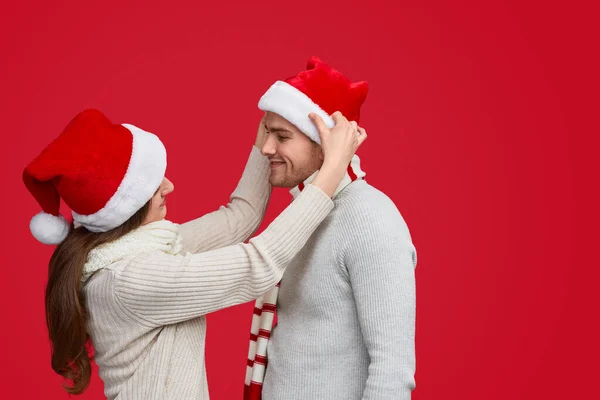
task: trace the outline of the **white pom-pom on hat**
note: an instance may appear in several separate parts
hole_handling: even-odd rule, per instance
[[[30,222],[30,229],[34,237],[39,241],[45,244],[56,245],[62,242],[67,236],[70,230],[70,225],[62,215],[56,216],[46,213],[42,211],[33,217]]]

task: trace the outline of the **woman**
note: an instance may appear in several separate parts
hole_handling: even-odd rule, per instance
[[[66,388],[69,393],[81,393],[87,388],[90,378],[89,340],[92,345],[108,399],[208,399],[204,360],[205,314],[255,299],[275,285],[281,278],[286,266],[333,207],[331,197],[344,175],[352,156],[367,136],[364,131],[340,115],[334,128],[320,132],[325,160],[318,176],[261,234],[242,244],[260,224],[270,192],[268,181],[269,163],[259,152],[265,133],[261,123],[256,143],[240,182],[228,206],[198,219],[179,225],[166,221],[166,198],[175,188],[165,176],[166,152],[158,137],[134,126],[112,124],[100,111],[88,110],[77,115],[65,129],[23,172],[24,182],[44,211],[33,218],[30,227],[35,237],[44,243],[59,244],[50,261],[46,300],[47,322],[52,349],[52,368],[72,383]],[[58,212],[61,197],[72,210],[75,229],[71,229]]]

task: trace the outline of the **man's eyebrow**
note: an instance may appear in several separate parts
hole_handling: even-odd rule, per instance
[[[292,133],[291,131],[283,127],[275,126],[266,126],[266,128],[269,132],[278,133]]]

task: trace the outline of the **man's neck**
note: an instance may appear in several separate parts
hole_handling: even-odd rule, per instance
[[[333,198],[335,198],[344,188],[355,180],[364,179],[366,174],[360,167],[360,160],[358,156],[354,155],[344,177],[334,193]],[[297,186],[291,189],[290,192],[294,199],[301,193],[305,186],[311,183],[318,173],[320,171],[316,170],[312,175]]]

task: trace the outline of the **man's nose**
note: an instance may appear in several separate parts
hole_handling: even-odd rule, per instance
[[[273,142],[274,140],[272,135],[267,134],[265,141],[261,149],[261,154],[265,156],[275,155],[275,146]]]

